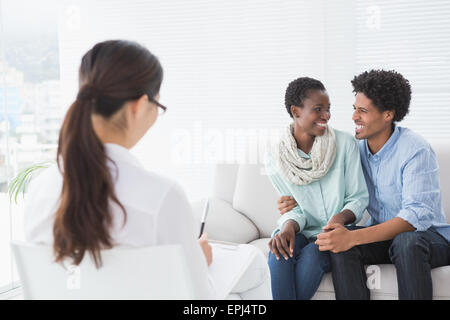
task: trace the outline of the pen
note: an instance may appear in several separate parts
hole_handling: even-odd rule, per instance
[[[202,217],[201,222],[201,227],[200,231],[199,238],[202,236],[204,228],[207,215],[209,207],[209,199],[206,199],[206,200]]]

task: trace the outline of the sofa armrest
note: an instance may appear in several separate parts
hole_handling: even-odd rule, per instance
[[[209,239],[240,243],[249,243],[249,242],[259,238],[259,232],[256,226],[246,217],[237,211],[233,209],[230,203],[221,199],[213,197],[209,197],[209,211],[206,220],[204,232],[208,234]],[[196,221],[197,221],[199,230],[200,230],[201,217],[203,212],[204,205],[206,198],[192,203],[192,207]]]

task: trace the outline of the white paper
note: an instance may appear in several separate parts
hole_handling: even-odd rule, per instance
[[[254,258],[255,252],[249,245],[228,245],[217,243],[210,243],[212,248],[213,258],[211,265],[209,267],[209,274],[212,279],[215,289],[217,299],[225,299],[237,283]]]

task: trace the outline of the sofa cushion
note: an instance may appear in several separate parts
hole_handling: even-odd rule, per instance
[[[380,264],[378,265],[366,266],[366,271],[368,275],[368,285],[372,286],[371,291],[371,298],[375,299],[378,297],[385,299],[390,296],[394,299],[398,299],[398,289],[396,269],[393,264]],[[433,291],[433,298],[443,298],[450,299],[450,289],[448,286],[448,280],[450,277],[450,266],[446,266],[442,267],[431,269]],[[380,275],[378,284],[376,273]]]
[[[370,282],[371,277],[375,277],[375,273],[374,268],[379,267],[380,280],[379,287],[376,287],[377,283],[373,280],[370,285],[373,286],[370,291],[371,300],[389,299],[391,300],[398,299],[398,289],[395,266],[391,264],[381,264],[377,266],[366,266],[366,272],[368,272],[368,278]],[[450,277],[450,265],[433,269],[432,270],[433,299],[450,299],[450,289],[448,286],[448,280]],[[316,293],[312,299],[317,300],[322,300],[335,299],[334,287],[332,281],[332,277],[331,273],[326,273],[323,278],[321,283]]]
[[[377,265],[370,265],[365,266],[371,293],[371,299],[375,300],[380,299],[398,299],[398,287],[397,283],[396,270],[394,264],[381,264]],[[435,268],[431,270],[433,290],[433,299],[450,299],[450,288],[448,285],[448,279],[450,279],[450,266],[442,266],[444,267]],[[313,299],[335,299],[334,288],[331,273],[326,273],[323,278]],[[268,242],[271,238],[262,238],[249,243],[261,249],[267,257],[269,252]]]
[[[366,272],[371,285],[370,292],[371,300],[388,299],[387,300],[398,299],[398,294],[396,284],[396,278],[392,278],[392,273],[393,265],[379,265],[377,266],[366,266]],[[335,295],[331,272],[324,275],[318,289],[312,299],[315,300],[322,300],[335,299]],[[376,278],[377,274],[381,275],[379,276],[380,282],[372,281],[372,278]],[[379,284],[379,290],[377,288]]]
[[[209,208],[208,215],[206,220],[204,232],[208,234],[209,239],[240,243],[246,243],[259,238],[259,232],[255,225],[246,217],[233,209],[230,203],[219,198],[211,197],[209,200]],[[198,229],[200,232],[200,222],[204,206],[205,199],[191,203],[191,205],[198,225]]]
[[[443,266],[441,267],[435,268],[431,270],[432,279],[433,293],[433,298],[440,299],[450,299],[450,266]]]
[[[272,185],[269,179],[265,174],[264,167],[260,165],[252,164],[241,164],[237,174],[236,185],[233,200],[233,208],[242,213],[255,223],[260,233],[260,237],[270,237],[277,224],[277,220],[280,216],[277,207],[278,194]]]
[[[271,238],[263,238],[255,240],[254,240],[248,243],[255,246],[261,250],[268,260],[269,248],[268,243],[270,239]]]

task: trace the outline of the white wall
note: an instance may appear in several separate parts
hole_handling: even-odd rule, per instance
[[[332,105],[332,127],[353,132],[354,126],[351,117],[354,96],[350,81],[357,73],[372,68],[396,69],[411,81],[413,93],[410,115],[402,123],[428,138],[450,138],[450,110],[447,105],[450,101],[449,54],[450,4],[443,0],[421,1],[365,1],[359,0],[337,1],[242,1],[236,0],[222,1],[114,1],[78,1],[76,6],[66,0],[61,8],[60,36],[61,78],[68,106],[76,94],[77,70],[82,54],[98,41],[119,38],[135,40],[145,45],[159,57],[165,70],[165,78],[161,92],[161,102],[170,109],[133,151],[148,169],[171,175],[182,183],[191,199],[206,196],[210,190],[214,162],[247,162],[258,161],[261,150],[256,149],[257,144],[273,137],[290,121],[284,109],[284,91],[290,81],[301,76],[315,77],[323,81],[329,92]]]

